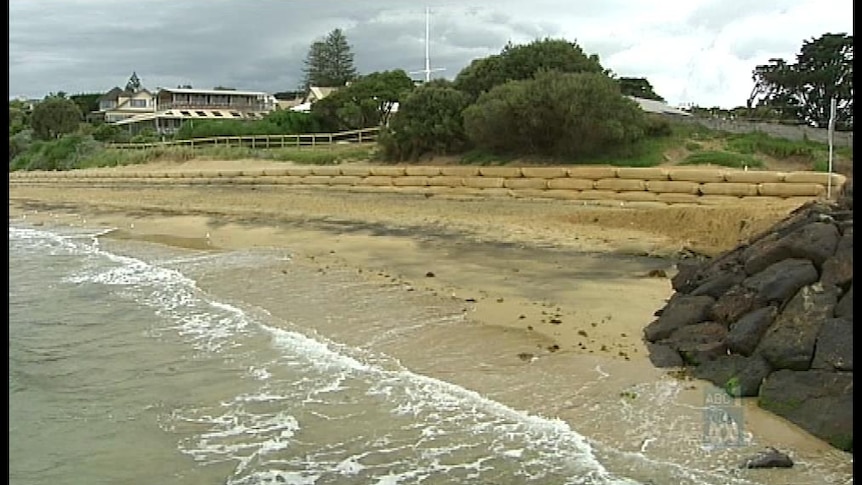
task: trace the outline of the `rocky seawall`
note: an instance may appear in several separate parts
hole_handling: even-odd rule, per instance
[[[683,262],[672,282],[675,292],[665,307],[656,312],[657,319],[645,327],[644,334],[653,364],[660,367],[690,367],[694,376],[710,381],[734,396],[757,397],[759,406],[783,417],[838,448],[853,452],[853,303],[853,230],[852,181],[837,202],[811,202],[800,207],[783,220],[746,243],[707,261]]]

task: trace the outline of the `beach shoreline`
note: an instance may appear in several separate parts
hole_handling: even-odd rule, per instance
[[[511,356],[513,360],[576,354],[582,356],[590,374],[596,361],[618,376],[617,387],[660,379],[666,372],[651,366],[642,337],[642,330],[673,293],[670,283],[679,253],[688,243],[718,251],[715,241],[743,237],[743,227],[718,227],[720,221],[738,221],[741,209],[701,208],[721,216],[705,218],[702,227],[687,227],[675,235],[673,222],[693,225],[691,211],[699,210],[583,208],[553,202],[448,200],[390,194],[382,195],[238,188],[62,188],[10,186],[9,220],[48,226],[101,227],[112,230],[103,237],[157,243],[192,249],[230,250],[254,248],[284,248],[291,251],[293,262],[317,272],[348,272],[368,281],[399,286],[407,293],[461,304],[468,319],[502,331],[521,332],[540,343],[529,356]],[[809,454],[833,453],[830,447],[785,421],[757,408],[753,401],[746,402],[748,430],[762,443],[790,446]],[[789,212],[787,207],[742,211],[746,232],[771,225]],[[722,234],[706,235],[702,241],[691,241],[691,236],[707,227]],[[686,384],[697,397],[707,384],[694,380]],[[649,231],[649,222],[667,218],[666,222]]]

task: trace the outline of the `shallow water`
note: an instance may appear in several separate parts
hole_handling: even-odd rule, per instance
[[[96,230],[10,226],[10,484],[169,483],[173,484],[342,483],[559,483],[588,484],[645,483],[842,483],[852,476],[848,456],[839,453],[800,457],[798,471],[740,472],[732,465],[759,444],[713,451],[704,446],[702,396],[650,369],[632,374],[624,361],[541,351],[546,343],[534,334],[474,324],[461,301],[439,299],[406,291],[401,285],[374,283],[346,270],[321,272],[292,261],[289,251],[274,249],[222,252],[180,249],[141,242],[98,239]],[[526,362],[516,356],[529,351],[537,357]]]

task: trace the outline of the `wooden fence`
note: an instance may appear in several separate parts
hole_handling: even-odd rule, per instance
[[[376,142],[380,131],[379,127],[333,133],[323,133],[284,135],[226,136],[167,141],[147,143],[117,143],[109,144],[108,148],[121,149],[144,149],[162,147],[186,147],[191,148],[216,147],[241,147],[257,149],[329,146],[341,144],[370,143]]]

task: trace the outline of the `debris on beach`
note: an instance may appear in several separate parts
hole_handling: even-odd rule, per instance
[[[783,453],[772,447],[768,447],[766,450],[746,459],[740,466],[742,468],[752,469],[769,468],[793,468],[794,462],[787,454]]]

